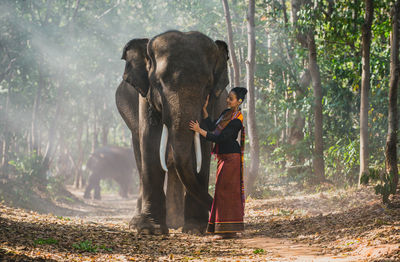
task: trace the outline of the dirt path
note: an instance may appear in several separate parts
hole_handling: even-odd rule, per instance
[[[75,189],[76,188],[72,186],[67,187],[69,192],[70,192],[79,199],[83,201],[83,202],[76,203],[71,205],[65,204],[65,207],[73,211],[71,215],[85,218],[89,220],[120,221],[128,221],[133,216],[136,204],[137,197],[135,196],[125,199],[114,193],[102,193],[102,200],[86,199],[83,198],[83,191]]]
[[[102,201],[92,200],[83,200],[83,192],[68,188],[80,200],[72,204],[63,204],[64,213],[45,215],[13,208],[0,204],[0,257],[0,261],[400,261],[400,211],[385,209],[371,190],[353,191],[342,191],[304,196],[259,200],[249,199],[246,204],[246,230],[240,239],[212,242],[210,237],[184,234],[177,230],[170,230],[169,236],[137,236],[134,230],[128,230],[128,223],[133,214],[136,199],[125,200],[114,194],[102,194]]]

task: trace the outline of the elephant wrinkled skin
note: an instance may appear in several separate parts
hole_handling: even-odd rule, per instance
[[[225,88],[229,82],[227,70],[228,50],[226,43],[222,41],[214,41],[200,32],[189,32],[169,31],[149,39],[134,39],[128,42],[124,48],[122,57],[126,62],[125,70],[122,81],[116,92],[116,103],[120,114],[131,131],[134,150],[140,177],[140,194],[137,204],[137,211],[130,224],[141,233],[168,233],[166,216],[176,212],[183,212],[183,231],[188,232],[204,232],[207,224],[208,215],[212,202],[212,197],[208,194],[208,190],[211,144],[202,138],[200,142],[202,159],[201,166],[197,167],[194,144],[194,134],[188,126],[190,120],[201,120],[202,107],[210,94],[208,109],[211,117],[216,117],[215,113],[223,110],[227,93]],[[160,162],[160,152],[168,171],[168,183],[166,196],[163,189],[165,173]],[[167,143],[165,157],[160,147],[162,133],[166,134]],[[176,217],[167,223],[173,227],[179,226],[180,220]]]

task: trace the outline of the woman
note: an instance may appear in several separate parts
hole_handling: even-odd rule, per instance
[[[215,193],[208,225],[207,229],[207,233],[215,233],[214,239],[222,239],[235,237],[236,233],[244,230],[243,215],[244,217],[244,202],[243,165],[244,135],[243,117],[239,107],[242,103],[248,90],[242,87],[236,87],[231,90],[227,99],[227,103],[228,109],[224,110],[216,122],[212,122],[208,115],[207,109],[208,101],[208,96],[203,109],[203,117],[202,126],[206,129],[201,128],[198,122],[191,121],[189,125],[191,130],[197,132],[210,141],[216,143],[212,153],[217,155],[218,160]],[[241,131],[241,147],[237,141],[239,131]]]

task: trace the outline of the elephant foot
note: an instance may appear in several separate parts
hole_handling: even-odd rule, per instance
[[[101,200],[101,196],[100,195],[96,195],[95,194],[94,199],[99,200]]]
[[[101,195],[99,191],[95,191],[94,195],[94,199],[99,200],[101,200]]]
[[[169,234],[169,231],[166,225],[164,225],[156,224],[153,219],[143,215],[137,215],[139,216],[134,216],[129,223],[129,228],[133,228],[136,229],[139,235],[165,235]]]
[[[197,235],[201,235],[205,234],[207,224],[202,223],[195,221],[188,221],[190,222],[185,222],[185,224],[183,227],[182,232],[185,233]]]

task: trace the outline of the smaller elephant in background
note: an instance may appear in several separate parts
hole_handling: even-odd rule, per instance
[[[100,181],[103,179],[112,179],[119,184],[119,194],[124,198],[128,197],[128,193],[133,194],[134,182],[133,175],[138,173],[133,151],[131,148],[127,148],[115,146],[107,146],[96,149],[87,161],[87,168],[90,173],[88,183],[84,193],[84,198],[91,198],[91,192],[94,188],[94,199],[101,199],[100,188]]]

